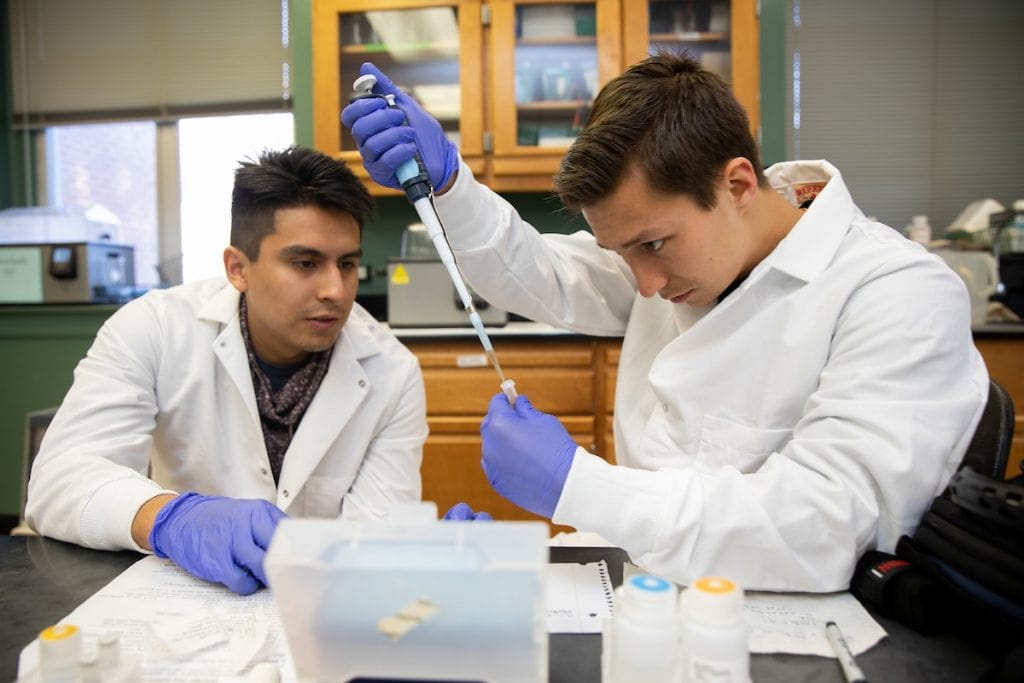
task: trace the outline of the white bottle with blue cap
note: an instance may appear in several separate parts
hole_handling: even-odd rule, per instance
[[[677,588],[662,578],[640,573],[630,578],[615,590],[613,618],[605,624],[602,649],[602,683],[673,683],[676,679],[679,662],[679,621],[677,615]]]

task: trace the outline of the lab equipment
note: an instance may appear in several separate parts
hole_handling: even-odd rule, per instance
[[[706,576],[697,579],[679,596],[679,611],[681,622],[682,663],[680,680],[684,683],[711,680],[721,683],[749,683],[750,678],[748,634],[743,611],[744,598],[742,589],[735,582],[723,577]]]
[[[426,229],[442,262],[446,269],[474,329],[490,361],[503,384],[506,380],[489,337],[455,260],[439,217],[432,202],[433,188],[421,155],[416,151],[412,157],[404,161],[394,173],[407,197],[413,205]],[[353,82],[354,100],[373,98],[385,99],[388,108],[397,109],[396,96],[397,89],[378,72],[363,74]],[[388,92],[379,95],[372,92],[380,79]],[[449,178],[451,173],[445,173]]]
[[[499,494],[519,506],[535,514],[551,518],[559,500],[578,445],[557,418],[536,410],[526,396],[519,396],[512,404],[507,395],[497,394],[491,399],[487,414],[481,425],[482,443],[482,466],[490,484]]]
[[[410,680],[484,680],[494,683],[542,683],[547,680],[548,660],[545,620],[544,574],[548,557],[547,526],[539,522],[437,522],[436,509],[431,517],[358,521],[303,518],[282,520],[267,555],[266,570],[299,680],[332,683],[364,677]]]
[[[23,649],[19,658],[19,673],[16,683],[138,683],[142,682],[141,663],[139,657],[123,655],[120,650],[120,635],[115,632],[104,632],[96,636],[86,636],[78,626],[73,624],[58,624],[43,629],[37,638]]]
[[[430,244],[431,258],[427,259],[418,258],[390,257],[387,262],[387,323],[393,328],[464,327],[472,324],[467,316],[444,263],[436,257],[436,250]],[[482,321],[487,328],[506,325],[508,321],[508,313],[478,297],[470,288],[470,294]]]
[[[638,573],[614,590],[614,616],[605,623],[602,644],[602,683],[631,683],[638,680],[647,683],[675,683],[679,665],[679,621],[677,611],[677,591],[675,586],[662,578]]]
[[[221,583],[237,593],[249,595],[267,583],[262,564],[265,552],[277,525],[287,515],[271,503],[263,500],[245,500],[187,492],[169,501],[157,514],[149,539],[155,554],[160,557],[170,558],[194,575],[209,581]]]
[[[867,683],[867,679],[859,667],[841,631],[835,622],[829,621],[826,625],[826,636],[838,660],[847,683]]]
[[[27,242],[0,244],[0,304],[107,303],[122,303],[131,299],[135,294],[134,247],[116,244],[79,242],[37,243]]]

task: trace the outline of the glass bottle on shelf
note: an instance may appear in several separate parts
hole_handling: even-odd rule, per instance
[[[730,0],[648,0],[648,30],[649,46],[648,53],[652,54],[660,49],[675,51],[685,50],[693,57],[700,60],[704,67],[729,80],[731,76]]]
[[[515,8],[515,47],[514,52],[516,123],[516,144],[520,147],[568,147],[584,124],[597,89],[598,71],[598,45],[596,35],[596,3],[567,3],[563,4],[517,4]]]

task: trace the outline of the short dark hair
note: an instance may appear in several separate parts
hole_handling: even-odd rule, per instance
[[[597,96],[587,123],[562,160],[555,184],[562,203],[572,211],[594,203],[615,190],[631,164],[635,163],[655,190],[668,194],[687,194],[706,210],[715,206],[715,183],[727,162],[735,157],[745,157],[754,166],[760,186],[767,186],[746,112],[724,80],[684,53],[660,52],[632,66],[608,83]]]
[[[277,209],[312,206],[348,213],[356,219],[361,230],[364,222],[372,216],[374,202],[366,188],[344,163],[320,152],[304,147],[294,145],[279,151],[264,150],[255,162],[251,160],[242,161],[236,170],[232,200],[230,244],[243,252],[253,261],[257,260],[262,239],[275,231],[274,217]]]

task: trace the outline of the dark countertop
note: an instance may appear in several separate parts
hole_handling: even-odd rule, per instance
[[[0,626],[0,680],[15,680],[19,651],[48,625],[54,624],[141,557],[139,553],[95,551],[44,538],[0,536],[0,607],[6,616]],[[925,637],[891,620],[874,615],[889,636],[856,659],[872,683],[927,681],[931,683],[958,683],[977,680],[992,666],[992,660],[973,646],[952,636]],[[550,637],[549,683],[584,683],[600,681],[601,636],[595,634],[557,634]],[[835,659],[786,654],[752,655],[751,672],[753,683],[792,683],[800,680],[818,683],[843,683],[843,677]],[[613,584],[621,583],[625,552],[612,548],[551,547],[551,562],[590,562],[606,559]]]

